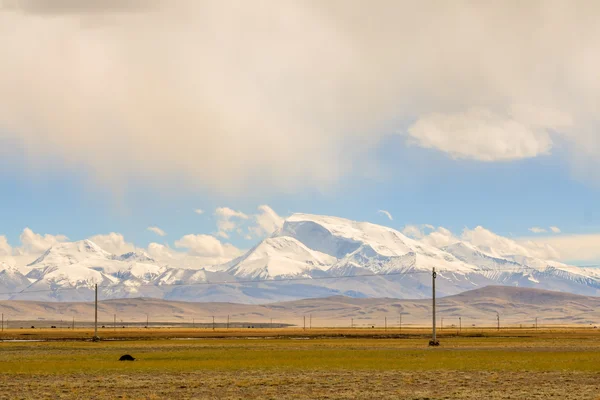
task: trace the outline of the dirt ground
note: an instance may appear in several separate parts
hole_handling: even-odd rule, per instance
[[[488,332],[484,335],[443,337],[440,348],[430,348],[420,332],[408,337],[380,337],[321,335],[314,336],[214,337],[174,339],[132,339],[92,342],[79,339],[42,342],[0,341],[0,399],[325,399],[492,399],[581,399],[600,400],[600,335],[596,331],[564,330],[536,332]],[[121,362],[117,359],[124,354],[133,354],[138,360],[131,362]]]
[[[474,399],[600,399],[600,373],[562,372],[483,372],[446,371],[424,372],[389,371],[341,371],[245,371],[241,372],[205,371],[194,373],[183,373],[120,375],[70,374],[57,377],[48,375],[34,376],[18,375],[0,382],[0,399],[216,399],[412,399]]]

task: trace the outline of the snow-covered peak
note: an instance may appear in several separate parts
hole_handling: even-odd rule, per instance
[[[154,264],[156,263],[156,260],[154,259],[143,250],[136,250],[136,251],[123,254],[117,257],[118,260],[126,262],[136,262]]]
[[[230,262],[228,272],[240,277],[252,279],[293,276],[310,274],[312,270],[317,269],[321,270],[327,268],[337,260],[332,256],[310,249],[302,243],[294,238],[283,236],[268,238],[242,256]]]
[[[3,261],[0,261],[0,271],[6,270],[10,270],[10,271],[14,270],[17,271],[18,269],[14,266],[10,264]]]
[[[357,222],[342,218],[307,214],[294,214],[285,221],[279,235],[294,237],[311,249],[325,253],[337,258],[341,258],[358,249],[361,245],[366,244],[380,254],[387,256],[398,256],[403,255],[411,251],[416,242],[410,239],[394,229],[366,222]]]
[[[105,251],[92,241],[86,239],[81,241],[60,243],[55,245],[49,249],[41,256],[28,266],[36,267],[44,265],[56,265],[75,264],[89,258],[109,260],[114,259],[113,255]]]
[[[347,257],[351,258],[351,263],[356,264],[358,260],[365,260],[373,257],[378,258],[377,267],[369,268],[374,272],[391,269],[397,270],[401,264],[403,269],[407,267],[407,257],[413,257],[412,268],[419,269],[430,269],[434,267],[456,271],[469,271],[475,267],[459,260],[452,255],[442,250],[407,237],[395,229],[366,222],[357,222],[342,218],[304,214],[295,214],[286,220],[279,234],[294,237],[309,248],[335,257],[346,263],[343,259]]]

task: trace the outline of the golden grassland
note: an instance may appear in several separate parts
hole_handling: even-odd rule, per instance
[[[284,338],[289,337],[337,337],[412,338],[423,338],[431,336],[431,327],[421,327],[385,328],[381,327],[369,328],[303,328],[299,327],[279,328],[224,328],[152,327],[148,328],[140,327],[110,327],[98,328],[98,335],[103,339],[135,339],[146,340],[180,338],[219,338],[252,337]],[[583,326],[556,326],[537,329],[509,327],[498,330],[492,327],[462,328],[446,328],[437,330],[437,335],[441,337],[474,337],[483,336],[490,337],[494,336],[527,337],[531,336],[540,337],[559,335],[564,338],[581,336],[585,337],[596,336],[600,337],[600,330]],[[48,328],[29,328],[25,327],[0,330],[0,340],[90,340],[94,335],[94,331],[91,327],[73,329],[65,328],[52,329]]]
[[[489,330],[440,332],[440,348],[427,347],[429,330],[353,329],[342,330],[306,329],[215,330],[209,329],[155,329],[129,328],[111,332],[101,331],[103,342],[80,340],[94,333],[90,330],[20,329],[0,332],[0,339],[25,339],[24,334],[34,332],[37,339],[56,339],[49,341],[31,342],[9,341],[0,342],[0,398],[12,399],[65,398],[141,398],[217,398],[246,399],[250,398],[329,399],[357,398],[408,399],[518,399],[545,398],[568,399],[600,399],[600,332],[592,329]],[[119,362],[118,357],[129,353],[138,359],[133,362]]]

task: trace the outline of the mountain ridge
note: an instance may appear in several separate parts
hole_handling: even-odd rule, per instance
[[[257,305],[226,302],[191,302],[148,298],[108,299],[99,301],[99,317],[101,321],[112,321],[115,313],[120,321],[144,323],[147,313],[153,323],[191,323],[192,319],[199,323],[209,323],[215,315],[217,323],[223,323],[229,315],[230,322],[269,323],[271,318],[277,323],[300,325],[306,316],[310,316],[314,326],[349,326],[351,318],[356,327],[376,325],[381,326],[386,318],[390,327],[396,327],[401,314],[404,326],[429,326],[431,322],[431,299],[363,298],[354,298],[337,295],[332,297],[306,299]],[[440,298],[437,302],[438,319],[444,318],[446,327],[458,324],[459,316],[466,327],[495,325],[497,312],[501,317],[503,326],[532,325],[537,317],[540,324],[574,324],[597,325],[600,320],[600,298],[538,289],[498,286],[490,286]],[[11,320],[37,320],[39,324],[46,320],[65,320],[69,325],[74,317],[79,321],[93,321],[93,302],[64,302],[48,303],[39,301],[7,300],[0,302],[0,311]]]
[[[50,248],[28,266],[26,272],[2,267],[0,271],[0,299],[26,299],[56,301],[92,299],[94,284],[100,284],[101,298],[134,297],[155,297],[174,300],[195,300],[228,301],[253,304],[337,295],[370,297],[427,298],[431,291],[431,270],[435,267],[438,272],[438,295],[449,295],[480,287],[499,284],[503,285],[547,289],[586,295],[600,295],[600,271],[570,266],[557,262],[519,255],[503,255],[491,248],[483,249],[460,239],[442,249],[408,237],[393,228],[336,217],[307,214],[294,214],[283,222],[281,228],[239,257],[221,265],[197,269],[189,269],[171,265],[162,265],[143,251],[114,255],[103,250],[90,240],[62,243]]]

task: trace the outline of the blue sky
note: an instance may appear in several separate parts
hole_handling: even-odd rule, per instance
[[[115,193],[105,187],[86,184],[90,176],[65,168],[57,168],[48,173],[37,171],[35,175],[18,165],[5,165],[0,178],[0,216],[2,232],[14,247],[19,246],[19,237],[26,226],[39,233],[63,234],[73,241],[117,231],[136,246],[145,247],[152,241],[173,246],[174,241],[187,234],[213,234],[217,233],[215,208],[225,206],[252,215],[260,204],[267,204],[283,217],[295,212],[303,212],[338,216],[386,225],[401,230],[405,225],[428,224],[445,227],[456,233],[480,225],[500,235],[517,238],[535,235],[528,228],[558,226],[564,235],[596,233],[600,231],[598,219],[600,198],[597,186],[575,179],[563,154],[546,155],[538,158],[508,162],[486,163],[475,161],[455,160],[441,152],[409,146],[399,137],[390,137],[376,151],[383,173],[375,177],[347,176],[332,188],[324,191],[315,189],[284,193],[273,190],[269,193],[253,193],[246,196],[219,195],[180,187],[166,191],[131,182],[123,193]],[[240,248],[250,248],[259,238],[247,239],[235,232],[227,241]],[[146,229],[150,226],[158,226],[168,234],[162,238]],[[394,216],[392,222],[377,210],[387,210]],[[205,211],[201,215],[194,213],[197,208]]]
[[[156,253],[178,251],[224,260],[250,247],[291,212],[326,214],[389,225],[400,230],[407,226],[423,240],[431,240],[431,230],[449,240],[473,236],[502,246],[504,236],[525,246],[523,252],[581,264],[600,262],[600,161],[599,80],[598,3],[577,7],[537,3],[515,5],[499,2],[482,7],[472,3],[389,2],[376,7],[365,2],[271,2],[266,10],[249,2],[230,7],[224,2],[147,2],[125,10],[96,0],[63,4],[35,0],[15,9],[0,7],[0,42],[3,60],[0,78],[0,256],[38,252],[66,235],[71,240],[93,237],[115,253],[143,247]],[[356,15],[370,15],[370,24],[357,24]],[[161,228],[165,237],[147,230],[148,226]],[[392,221],[377,210],[389,210]]]

